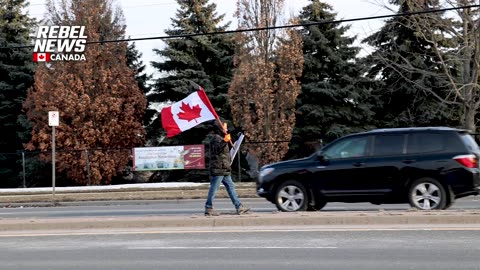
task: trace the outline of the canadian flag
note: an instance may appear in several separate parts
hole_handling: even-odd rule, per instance
[[[161,113],[162,125],[167,132],[167,138],[172,137],[203,122],[211,120],[218,119],[218,116],[210,102],[203,88],[199,86],[200,90],[199,90],[191,94],[182,100],[162,109]]]
[[[33,53],[33,61],[36,62],[50,62],[50,53]]]

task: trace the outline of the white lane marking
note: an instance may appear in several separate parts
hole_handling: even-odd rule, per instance
[[[197,230],[191,229],[174,229],[158,230],[136,231],[135,230],[129,231],[112,231],[108,232],[102,231],[60,232],[28,232],[22,233],[17,231],[12,233],[4,232],[0,232],[0,238],[21,237],[32,237],[55,236],[78,236],[101,235],[132,235],[136,234],[140,235],[147,234],[183,234],[206,233],[241,233],[264,232],[358,232],[381,231],[480,231],[480,227],[469,227],[436,227],[428,228],[424,227],[412,228],[399,227],[383,228],[357,228],[353,227],[349,228],[317,228],[295,229],[252,229],[248,228],[236,229],[223,229],[219,228],[213,229],[201,229]]]
[[[257,247],[240,247],[218,246],[214,246],[192,247],[187,247],[189,246],[181,247],[182,246],[176,247],[160,247],[162,246],[151,247],[145,246],[147,247],[127,247],[127,249],[132,250],[173,250],[194,249],[247,249],[337,249],[338,247],[331,246],[319,247],[273,247],[271,246],[261,247],[255,246]]]

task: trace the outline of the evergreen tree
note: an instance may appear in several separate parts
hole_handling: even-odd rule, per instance
[[[218,115],[226,120],[232,119],[227,99],[227,93],[232,74],[234,45],[231,35],[207,35],[195,37],[178,37],[165,40],[166,48],[153,50],[162,58],[157,62],[152,62],[153,67],[159,71],[161,77],[155,81],[152,93],[147,97],[150,102],[164,102],[169,101],[176,102],[184,98],[195,90],[190,85],[191,80],[204,88],[210,100]],[[167,35],[172,36],[191,34],[197,34],[222,31],[227,30],[229,24],[221,25],[224,15],[216,15],[216,5],[208,0],[176,0],[180,7],[177,11],[176,17],[172,19],[172,28],[165,31]],[[173,137],[163,142],[171,144],[181,143],[186,144],[199,143],[207,132],[202,128],[204,124]]]
[[[446,78],[438,72],[441,68],[438,58],[435,54],[430,43],[422,37],[418,28],[418,20],[425,21],[425,15],[391,17],[379,31],[363,40],[374,48],[374,52],[365,59],[365,63],[369,66],[368,77],[377,80],[377,86],[374,90],[375,95],[379,95],[380,103],[375,108],[376,116],[376,124],[381,127],[397,127],[443,125],[458,125],[454,121],[448,120],[454,118],[452,108],[447,103],[439,101],[435,96],[445,96]],[[407,13],[421,9],[425,10],[434,7],[438,4],[438,0],[391,0],[390,3],[399,6],[399,13]],[[440,20],[441,14],[433,13],[428,16],[435,16]]]
[[[126,56],[127,64],[134,72],[136,81],[137,81],[139,89],[147,96],[151,90],[149,82],[152,78],[152,76],[146,73],[146,66],[141,59],[142,55],[136,47],[135,43],[130,43],[127,48],[127,54]],[[160,127],[154,125],[154,118],[157,110],[150,108],[150,103],[148,103],[145,112],[143,120],[143,125],[147,128],[146,133],[146,138],[147,144],[151,144],[150,140],[153,140],[157,131]]]
[[[150,87],[147,82],[151,79],[151,75],[146,74],[146,67],[141,59],[142,55],[136,47],[135,43],[128,44],[127,50],[126,59],[128,67],[134,71],[136,81],[138,82],[138,86],[141,91],[146,95],[150,91]]]
[[[303,39],[304,67],[302,81],[302,90],[297,101],[296,122],[291,152],[291,156],[305,155],[311,153],[314,149],[307,149],[303,143],[321,139],[326,142],[330,141],[340,136],[369,128],[373,116],[371,109],[372,98],[368,86],[368,82],[362,77],[363,67],[358,62],[356,56],[360,49],[352,45],[356,37],[346,37],[347,26],[340,26],[337,22],[304,27],[302,31]],[[304,7],[300,15],[300,23],[305,24],[315,22],[334,21],[336,16],[331,6],[318,0],[312,0],[308,6]]]
[[[33,83],[34,65],[32,59],[32,52],[30,48],[10,48],[16,46],[23,46],[30,45],[30,40],[29,35],[32,30],[35,22],[27,16],[23,11],[27,5],[26,1],[22,0],[0,0],[0,48],[0,91],[0,125],[2,128],[2,135],[0,139],[0,187],[16,187],[21,185],[21,176],[22,170],[21,163],[22,157],[16,151],[23,149],[23,143],[28,142],[28,123],[22,109],[22,105],[26,97],[27,90]]]

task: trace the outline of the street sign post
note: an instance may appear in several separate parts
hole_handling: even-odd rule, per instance
[[[55,127],[59,125],[59,112],[57,111],[49,111],[49,124],[52,128],[52,201],[54,205],[55,203]]]

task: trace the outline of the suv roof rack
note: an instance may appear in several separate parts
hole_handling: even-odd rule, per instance
[[[393,132],[412,131],[421,131],[428,130],[447,131],[462,131],[469,132],[468,130],[455,128],[447,127],[408,127],[404,128],[388,128],[374,129],[366,132]]]

